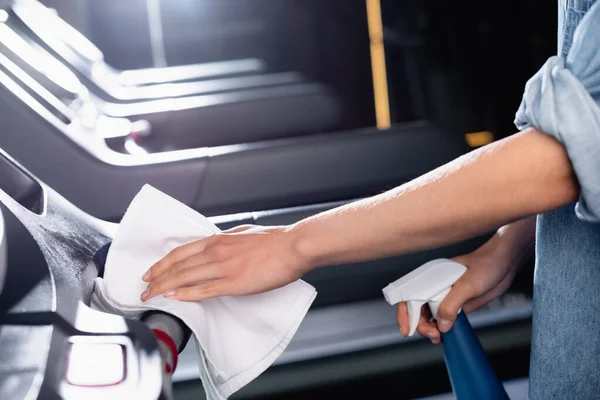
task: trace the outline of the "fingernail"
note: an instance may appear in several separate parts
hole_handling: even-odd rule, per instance
[[[148,281],[150,279],[151,275],[151,270],[147,270],[149,271],[146,271],[142,278],[144,281]]]
[[[141,300],[144,301],[145,301],[148,296],[150,292],[150,289],[146,289],[141,295]]]
[[[166,297],[171,297],[175,296],[176,292],[176,290],[169,290],[165,291],[163,295]]]
[[[450,327],[451,322],[448,320],[442,318],[438,320],[438,326],[441,331],[446,332]]]

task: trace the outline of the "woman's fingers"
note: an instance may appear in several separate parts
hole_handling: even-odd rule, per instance
[[[142,277],[144,281],[149,282],[155,279],[178,263],[196,254],[205,250],[214,237],[215,236],[197,241],[178,247],[173,250],[166,256],[153,265]]]
[[[211,281],[201,283],[197,285],[168,290],[164,295],[165,297],[182,301],[198,301],[221,296],[228,292],[229,288],[228,280],[224,279],[216,279]]]
[[[465,303],[477,294],[473,284],[470,279],[468,270],[454,285],[449,293],[441,303],[438,311],[437,324],[440,332],[448,332],[452,326],[458,314],[459,309],[463,307]]]
[[[421,335],[428,338],[435,344],[439,344],[441,339],[440,334],[435,322],[431,320],[431,311],[427,305],[423,305],[421,312],[420,318],[417,327],[417,332]]]
[[[417,328],[417,332],[423,336],[428,337],[432,342],[436,344],[440,342],[440,335],[438,330],[437,330],[435,322],[430,321],[431,315],[429,308],[425,305],[421,308],[421,313]],[[397,311],[397,320],[403,336],[408,336],[410,331],[408,310],[406,302],[402,302],[398,304]]]
[[[421,336],[429,338],[434,344],[438,344],[440,341],[440,334],[434,321],[431,321],[431,312],[427,304],[424,304],[421,309],[421,314],[417,326],[417,331]]]
[[[204,254],[201,254],[195,257],[192,257],[177,264],[154,280],[150,282],[147,288],[141,296],[142,302],[173,289],[177,289],[182,287],[191,286],[199,283],[222,278],[222,269],[215,263],[208,263]]]
[[[407,306],[406,302],[400,302],[397,307],[397,322],[400,328],[402,336],[407,336],[410,330],[409,325],[409,318]]]

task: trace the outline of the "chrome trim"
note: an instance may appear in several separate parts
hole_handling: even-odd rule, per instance
[[[49,46],[57,52],[63,55],[65,50],[76,53],[78,57],[88,63],[98,62],[103,60],[103,54],[96,46],[77,30],[57,15],[57,13],[48,8],[38,1],[34,0],[15,0],[11,7],[14,14]]]
[[[284,73],[266,74],[248,76],[194,81],[190,82],[168,83],[163,83],[146,86],[132,86],[132,87],[110,84],[109,79],[105,79],[102,88],[112,97],[119,100],[128,101],[150,99],[156,99],[206,94],[216,92],[236,90],[257,87],[262,87],[296,83],[302,80],[300,74],[293,72],[288,72]]]
[[[175,111],[206,107],[229,103],[257,100],[272,97],[279,97],[301,95],[320,92],[323,85],[311,83],[309,84],[297,84],[260,89],[254,89],[223,93],[219,93],[184,97],[162,99],[136,102],[127,104],[116,104],[107,102],[95,96],[90,95],[98,106],[99,110],[108,115],[116,117],[126,117],[138,115],[144,115],[168,111]]]
[[[260,73],[264,71],[266,66],[264,62],[258,59],[252,58],[244,59],[178,66],[172,66],[164,68],[153,68],[119,71],[115,71],[120,84],[128,86],[137,85],[143,85],[173,82],[196,79],[204,79],[227,75],[246,73]]]
[[[0,41],[7,49],[38,73],[44,76],[55,85],[65,92],[74,97],[82,91],[82,86],[78,78],[65,66],[46,52],[39,51],[32,46],[28,41],[24,39],[10,27],[4,23],[0,23]]]
[[[41,98],[57,111],[69,120],[73,120],[75,117],[75,112],[57,98],[48,90],[29,75],[17,65],[2,54],[0,52],[0,64],[11,74],[17,79],[37,94]]]

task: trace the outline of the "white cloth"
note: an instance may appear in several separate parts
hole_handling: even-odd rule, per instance
[[[316,291],[312,286],[300,280],[281,288],[257,295],[237,297],[222,297],[196,302],[184,302],[159,296],[144,303],[139,299],[147,284],[142,280],[142,276],[148,268],[177,247],[218,233],[219,229],[206,218],[183,204],[146,184],[133,200],[123,218],[109,251],[105,267],[104,278],[97,278],[92,300],[92,307],[104,311],[136,318],[145,310],[161,310],[179,317],[192,331],[198,344],[200,374],[208,399],[218,399],[227,398],[261,374],[280,356],[292,338],[316,296]]]

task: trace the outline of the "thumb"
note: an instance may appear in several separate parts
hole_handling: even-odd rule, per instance
[[[437,323],[438,321],[438,329],[443,333],[449,331],[453,324],[461,307],[476,294],[473,287],[467,279],[464,279],[467,274],[466,272],[454,285],[450,292],[441,303],[438,312]]]

